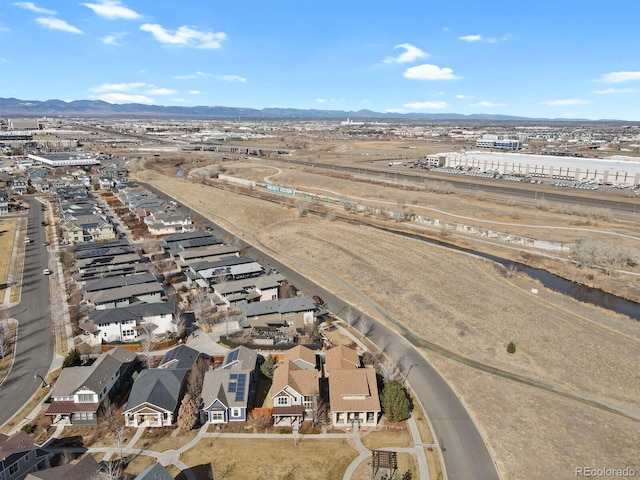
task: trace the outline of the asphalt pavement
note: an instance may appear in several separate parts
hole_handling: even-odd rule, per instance
[[[33,394],[41,387],[42,383],[36,375],[46,376],[52,362],[54,350],[54,340],[51,330],[51,321],[49,295],[49,284],[50,276],[43,275],[43,270],[48,267],[49,254],[46,247],[41,244],[46,240],[45,228],[40,225],[44,215],[40,208],[41,203],[33,197],[23,198],[29,205],[27,235],[33,242],[25,244],[25,250],[21,297],[20,302],[9,310],[9,316],[18,320],[18,333],[13,366],[0,389],[0,426],[12,418],[28,401]]]

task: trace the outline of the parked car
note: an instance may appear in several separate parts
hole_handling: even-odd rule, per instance
[[[47,246],[49,245],[47,241],[45,241],[41,244],[46,247]]]
[[[48,269],[44,269],[43,272],[44,275],[50,275],[52,273],[50,269],[46,268]]]

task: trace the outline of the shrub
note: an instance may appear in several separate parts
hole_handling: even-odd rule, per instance
[[[510,354],[514,354],[516,351],[516,345],[513,343],[515,342],[510,342],[507,347],[507,352]]]
[[[408,419],[410,412],[410,401],[406,391],[400,382],[394,380],[387,383],[383,389],[381,396],[381,405],[384,413],[390,422],[398,422]]]

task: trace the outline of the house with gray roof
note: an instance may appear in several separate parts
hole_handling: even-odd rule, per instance
[[[260,301],[277,300],[278,298],[280,285],[284,282],[285,278],[279,274],[265,275],[256,277],[252,277],[213,284],[212,288],[215,294],[222,302],[216,302],[219,310],[234,310],[241,304]]]
[[[155,336],[177,333],[177,324],[175,315],[176,309],[174,302],[145,303],[109,309],[92,310],[87,323],[80,326],[84,329],[100,337],[104,343],[119,342],[132,342],[137,341],[140,335],[140,325],[147,325],[151,327],[145,331],[151,331]]]
[[[183,368],[174,368],[158,369],[143,369],[134,382],[129,397],[128,401],[123,410],[123,414],[125,418],[125,425],[131,427],[139,427],[146,423],[150,427],[163,427],[173,425],[177,418],[177,414],[184,392],[188,370]]]
[[[74,460],[69,463],[31,473],[26,476],[24,480],[89,480],[99,478],[101,467],[93,455],[89,454],[79,459]]]
[[[230,279],[235,280],[248,277],[258,276],[264,274],[264,268],[254,259],[250,257],[245,257],[229,256],[213,262],[207,261],[194,262],[190,264],[190,270],[198,277],[212,283],[218,282],[225,279]]]
[[[169,472],[159,463],[155,463],[144,470],[133,479],[136,480],[175,480],[175,478],[169,474]]]
[[[85,293],[84,298],[88,303],[94,305],[96,309],[111,309],[141,303],[149,304],[161,302],[164,294],[163,286],[156,281],[155,283],[147,283],[121,287],[93,292]]]
[[[195,231],[195,226],[190,216],[187,215],[180,212],[170,211],[152,212],[149,216],[145,217],[144,222],[147,226],[150,233],[154,235],[162,235],[171,234],[179,232],[186,232]]]
[[[24,432],[19,431],[11,435],[0,433],[0,480],[22,480],[30,472],[38,471],[49,467],[52,453],[36,444],[30,436]]]
[[[84,292],[91,292],[134,285],[157,282],[156,278],[150,271],[138,274],[130,275],[124,275],[116,277],[109,277],[86,281],[82,288]]]
[[[259,376],[259,368],[263,359],[256,352],[241,346],[226,354],[222,367],[205,373],[201,397],[203,406],[200,413],[202,423],[226,423],[236,421],[246,421],[249,409],[252,408]]]
[[[171,426],[177,418],[177,413],[185,390],[188,374],[196,363],[202,358],[201,353],[185,345],[181,345],[168,351],[163,358],[158,368],[143,370],[134,383],[127,404],[123,410],[126,425],[137,427],[148,421],[149,427],[156,427]]]
[[[286,327],[303,328],[307,325],[313,325],[316,320],[315,315],[319,310],[312,297],[308,296],[290,298],[252,303],[248,303],[240,306],[240,310],[248,323],[251,327]]]
[[[107,398],[113,399],[126,385],[137,366],[137,354],[119,347],[102,353],[91,366],[81,366],[64,368],[52,389],[51,396],[51,401],[45,415],[53,418],[51,419],[67,417],[73,424],[97,424],[99,408]]]

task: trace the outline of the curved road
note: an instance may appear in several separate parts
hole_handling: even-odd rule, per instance
[[[46,240],[44,228],[40,225],[44,215],[40,208],[41,203],[32,197],[25,197],[26,201],[29,205],[27,235],[34,241],[26,246],[20,303],[9,309],[9,315],[18,321],[18,334],[13,366],[0,389],[0,425],[4,424],[27,403],[30,398],[41,386],[41,381],[33,376],[37,373],[45,377],[52,363],[54,348],[54,339],[50,328],[51,324],[49,293],[49,276],[43,275],[43,269],[47,268],[49,255],[42,242]]]
[[[437,371],[406,338],[374,319],[368,317],[372,326],[369,338],[380,347],[384,346],[386,354],[399,361],[406,377],[432,423],[436,440],[441,444],[448,480],[487,480],[500,479],[497,468],[485,442],[475,423],[457,395]],[[326,307],[337,316],[344,317],[348,309],[351,305],[273,258],[270,253],[283,257],[285,253],[272,251],[253,237],[253,242],[261,248],[242,242],[240,246],[247,249],[247,254],[267,263],[271,267],[275,267],[293,284],[308,295],[317,295],[326,301]],[[202,222],[203,226],[212,227],[212,233],[220,238],[228,238],[234,235],[180,202],[190,213],[193,219]],[[143,184],[163,198],[169,196],[148,184]],[[331,272],[324,271],[325,274],[332,275]],[[362,302],[367,302],[368,298],[363,298]]]

